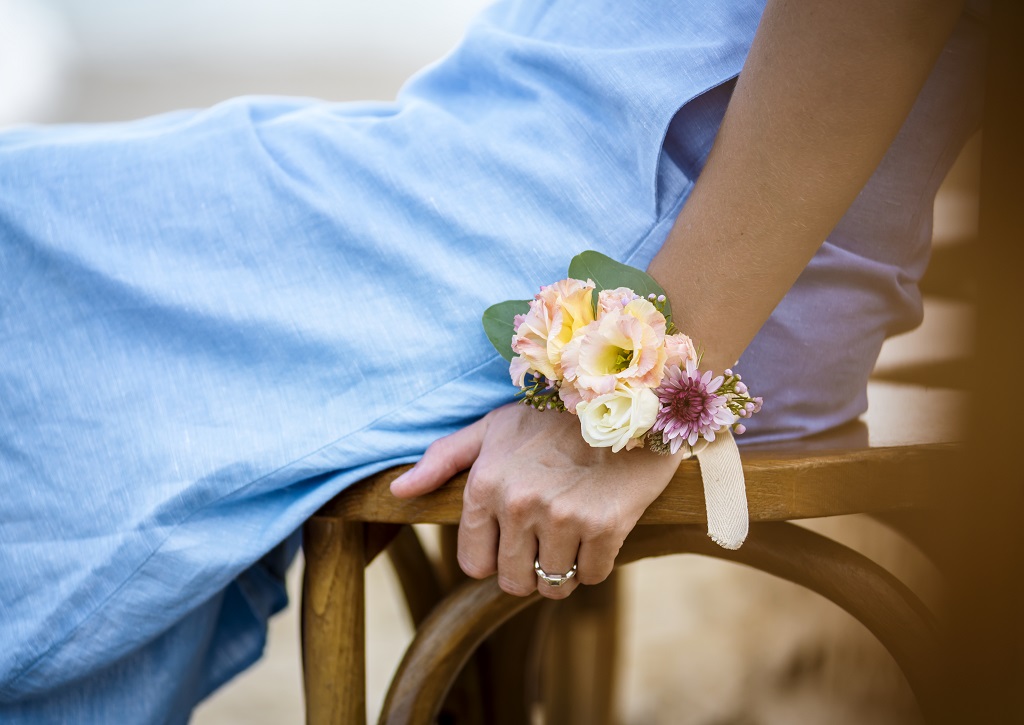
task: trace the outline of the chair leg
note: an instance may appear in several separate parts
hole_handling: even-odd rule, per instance
[[[409,615],[414,628],[418,627],[443,597],[440,575],[434,564],[427,555],[417,534],[411,526],[405,525],[391,541],[387,551],[394,571],[402,588]],[[459,676],[443,707],[439,717],[441,723],[458,723],[462,725],[492,723],[484,714],[485,708],[478,668],[466,667]]]
[[[514,616],[488,638],[475,652],[460,676],[463,690],[478,701],[479,722],[486,722],[490,725],[519,725],[531,721],[531,709],[534,703],[532,684],[536,681],[537,668],[524,664],[531,656],[538,619],[536,608],[529,608]],[[441,530],[441,546],[440,573],[447,592],[470,580],[461,570],[457,561],[457,526],[444,526]],[[442,714],[451,707],[453,698],[459,696],[460,681],[456,681]],[[466,722],[478,722],[468,718]]]
[[[366,722],[364,573],[366,557],[364,524],[314,517],[305,524],[304,541],[306,564],[303,588],[302,613],[303,672],[307,724],[312,725],[362,725]]]
[[[402,588],[410,618],[414,629],[418,627],[437,603],[443,598],[442,588],[434,567],[424,550],[416,533],[411,526],[403,526],[388,548],[387,552],[394,571]]]
[[[535,652],[536,634],[539,628],[539,607],[529,607],[508,620],[488,637],[477,650],[474,658],[476,667],[482,674],[481,678],[489,725],[519,725],[530,722],[537,695],[536,686],[539,675]]]
[[[541,686],[546,723],[557,723],[567,725],[610,725],[615,719],[615,670],[617,650],[618,608],[618,573],[613,571],[612,575],[601,585],[579,587],[568,599],[547,605],[544,626],[539,629],[544,651]]]

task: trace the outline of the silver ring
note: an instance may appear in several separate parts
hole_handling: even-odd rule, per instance
[[[535,559],[534,569],[537,576],[547,584],[554,587],[559,587],[575,576],[577,572],[577,563],[574,562],[573,566],[567,573],[560,575],[547,574],[540,566],[539,559]]]

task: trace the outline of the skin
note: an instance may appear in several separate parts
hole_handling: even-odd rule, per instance
[[[704,171],[649,272],[662,283],[673,302],[676,324],[706,349],[701,369],[720,371],[735,362],[860,191],[890,145],[962,11],[962,0],[861,0],[770,0]],[[476,423],[432,444],[419,463],[391,486],[396,497],[413,497],[435,489],[459,471],[470,468],[459,535],[458,563],[469,577],[481,578],[497,573],[502,590],[524,596],[536,590],[549,598],[564,598],[579,584],[596,584],[608,577],[621,544],[648,505],[662,492],[678,466],[679,456],[661,456],[642,449],[617,453],[590,447],[582,440],[577,419],[511,404],[495,410]],[[578,576],[558,589],[539,581],[532,569],[535,555],[546,573],[564,573],[578,560]]]

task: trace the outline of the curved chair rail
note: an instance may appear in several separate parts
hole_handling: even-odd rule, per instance
[[[940,639],[932,615],[905,585],[866,557],[823,536],[786,522],[754,524],[749,540],[739,551],[727,551],[713,544],[700,529],[692,526],[652,526],[635,529],[618,556],[620,565],[648,557],[678,553],[694,553],[734,561],[799,584],[831,600],[864,624],[887,648],[905,674],[925,715],[938,711],[933,668],[940,659]],[[433,723],[448,691],[465,662],[490,633],[541,597],[536,594],[521,599],[502,593],[493,577],[463,585],[442,602],[420,627],[392,683],[379,721],[388,725]]]

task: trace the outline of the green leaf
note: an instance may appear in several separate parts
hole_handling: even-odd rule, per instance
[[[511,361],[514,354],[511,348],[511,342],[515,334],[514,317],[519,314],[526,314],[529,310],[529,301],[521,300],[509,300],[490,306],[484,311],[482,319],[484,330],[493,346],[507,361]]]
[[[590,250],[580,253],[571,260],[568,272],[568,277],[583,280],[594,280],[597,291],[625,287],[631,289],[639,295],[645,297],[651,294],[660,295],[666,294],[664,290],[652,277],[642,270],[626,265],[596,251]],[[667,301],[664,308],[667,316],[671,316],[671,306]]]

